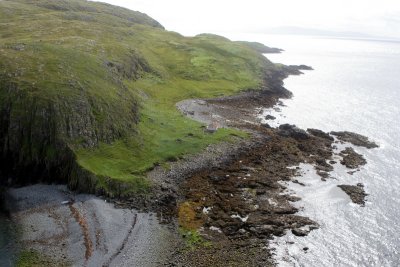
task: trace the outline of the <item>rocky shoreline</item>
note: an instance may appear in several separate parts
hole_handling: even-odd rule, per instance
[[[57,223],[63,220],[69,225],[61,239],[67,246],[52,254],[55,258],[50,266],[65,262],[80,265],[99,264],[105,266],[122,266],[139,263],[143,266],[275,266],[267,242],[275,236],[282,236],[288,231],[303,237],[320,226],[310,218],[297,215],[298,209],[292,204],[301,199],[286,192],[284,182],[290,181],[305,186],[301,181],[299,163],[310,163],[323,181],[329,178],[336,158],[353,173],[366,163],[365,159],[348,144],[372,148],[377,146],[362,135],[346,132],[336,132],[328,133],[315,129],[304,130],[288,124],[273,128],[259,120],[259,108],[273,108],[281,98],[291,96],[287,91],[274,92],[268,91],[249,91],[239,95],[207,100],[186,100],[177,104],[178,109],[184,114],[207,125],[217,124],[216,131],[220,127],[233,127],[249,132],[249,139],[236,138],[232,141],[210,146],[200,154],[187,156],[171,164],[169,169],[158,166],[147,174],[154,185],[154,191],[145,197],[139,196],[121,200],[112,200],[116,210],[103,200],[74,195],[74,201],[69,203],[69,207],[60,205],[64,201],[72,200],[57,198],[52,207],[45,204],[44,209],[26,208],[26,214],[17,208],[10,217],[21,222],[31,239],[28,247],[48,254],[47,248],[40,235],[31,235],[31,226],[26,223],[33,221],[32,226],[45,225],[57,237]],[[103,242],[97,238],[99,233],[113,231],[116,225],[100,223],[98,218],[105,218],[112,215],[116,221],[126,221],[124,235],[116,238],[105,233]],[[361,184],[339,186],[354,203],[364,205],[366,194]],[[71,252],[67,249],[79,243],[84,253]],[[150,212],[158,213],[156,222],[149,223]],[[345,149],[336,152],[337,144],[345,144]],[[81,234],[69,235],[74,226]],[[24,199],[20,199],[17,205],[24,205]],[[154,241],[166,250],[144,239]],[[32,221],[32,216],[45,220]],[[39,199],[32,194],[33,203]],[[133,214],[135,223],[127,214]],[[88,211],[97,206],[93,214]],[[47,213],[50,217],[42,219]]]
[[[326,133],[316,129],[302,130],[293,125],[284,124],[276,128],[272,128],[267,124],[261,124],[257,119],[256,111],[260,106],[251,96],[244,94],[239,97],[214,100],[193,100],[190,106],[187,101],[179,106],[181,111],[191,117],[207,123],[204,106],[214,115],[208,118],[218,118],[220,125],[235,127],[251,132],[253,143],[246,146],[230,160],[217,167],[207,169],[194,174],[183,182],[180,191],[183,196],[177,202],[178,216],[180,220],[180,226],[186,229],[199,230],[202,236],[213,244],[212,248],[199,246],[181,255],[173,266],[274,266],[266,243],[274,236],[282,236],[289,230],[295,235],[304,236],[320,226],[309,218],[296,215],[297,209],[291,203],[298,201],[298,197],[285,193],[286,187],[280,182],[291,181],[304,186],[299,177],[299,163],[310,163],[323,181],[330,178],[329,173],[333,170],[334,156],[341,158],[341,163],[353,172],[366,163],[365,159],[352,148],[347,146],[343,151],[335,152],[336,143],[352,144],[369,148],[378,147],[364,136],[347,132]],[[366,197],[361,184],[356,186],[348,185],[338,186],[348,194],[353,202],[363,206]]]

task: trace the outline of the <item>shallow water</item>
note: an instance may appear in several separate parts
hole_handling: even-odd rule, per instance
[[[276,258],[280,266],[400,266],[400,122],[400,43],[377,41],[333,39],[294,36],[239,35],[232,34],[230,38],[257,41],[287,50],[281,54],[266,55],[271,61],[286,64],[305,64],[313,67],[315,71],[304,71],[306,75],[292,76],[285,80],[285,87],[294,93],[294,98],[283,101],[286,107],[280,107],[282,111],[278,113],[272,110],[266,110],[265,114],[277,115],[277,121],[273,124],[290,123],[303,128],[317,128],[325,131],[342,130],[352,131],[368,136],[381,146],[377,149],[354,148],[356,151],[364,155],[369,163],[353,175],[349,175],[341,166],[337,166],[332,174],[334,178],[323,183],[309,166],[303,166],[305,171],[303,179],[308,186],[304,187],[294,184],[289,184],[289,189],[304,199],[295,205],[303,208],[300,214],[308,216],[316,221],[321,225],[320,229],[313,231],[306,237],[296,237],[290,233],[273,241],[272,246],[276,248]],[[366,207],[360,207],[352,203],[347,195],[337,188],[338,184],[354,184],[363,183],[368,194]],[[309,248],[307,252],[303,251],[304,246]]]

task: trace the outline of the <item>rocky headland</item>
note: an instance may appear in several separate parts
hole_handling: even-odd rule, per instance
[[[0,22],[10,26],[1,28],[0,55],[0,182],[8,213],[7,218],[18,230],[13,242],[6,244],[15,255],[9,258],[18,266],[274,266],[267,240],[289,232],[302,237],[320,226],[310,218],[297,215],[298,209],[293,205],[299,198],[286,192],[284,182],[293,182],[306,187],[300,178],[300,163],[310,163],[323,181],[329,179],[336,157],[352,173],[367,162],[351,145],[372,148],[378,146],[365,137],[351,132],[324,132],[317,129],[301,129],[288,123],[274,128],[259,119],[259,109],[272,108],[293,94],[282,86],[287,75],[298,75],[313,68],[304,65],[286,66],[270,62],[262,54],[283,51],[252,42],[233,42],[221,36],[203,34],[190,38],[165,30],[158,22],[144,14],[105,4],[75,0],[67,1],[0,1]],[[364,205],[366,195],[362,185],[339,185],[353,202]],[[341,151],[335,151],[339,141],[347,147]],[[27,15],[30,22],[21,18]]]

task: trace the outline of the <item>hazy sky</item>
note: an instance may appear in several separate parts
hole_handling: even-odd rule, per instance
[[[358,32],[364,34],[389,37],[400,39],[400,0],[276,0],[204,0],[200,1],[184,0],[102,0],[106,2],[146,13],[157,20],[169,30],[176,31],[185,35],[193,35],[205,32],[215,33],[230,32],[269,32],[271,28],[292,27],[309,28],[330,31]]]

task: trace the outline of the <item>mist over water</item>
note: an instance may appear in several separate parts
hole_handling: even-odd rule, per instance
[[[311,37],[253,36],[253,38],[268,45],[286,49],[283,54],[266,55],[272,62],[288,64],[305,64],[313,67],[315,71],[305,71],[305,75],[289,77],[285,82],[285,87],[294,93],[293,99],[283,101],[285,105],[280,113],[269,110],[264,112],[278,116],[277,123],[291,123],[303,128],[316,128],[326,131],[349,130],[365,135],[378,143],[380,148],[371,150],[355,147],[356,151],[364,155],[368,163],[353,175],[349,175],[344,168],[337,164],[330,180],[323,182],[308,165],[302,166],[304,170],[303,180],[307,186],[289,184],[289,189],[304,199],[294,205],[302,208],[301,215],[308,216],[320,224],[320,229],[313,231],[306,237],[296,237],[290,233],[281,238],[276,238],[272,244],[276,249],[276,258],[281,266],[400,266],[400,110],[400,43],[374,41],[312,38]],[[363,183],[368,194],[366,207],[361,207],[352,203],[347,195],[337,188],[338,184],[354,184]],[[307,252],[303,251],[304,246],[309,248]]]

